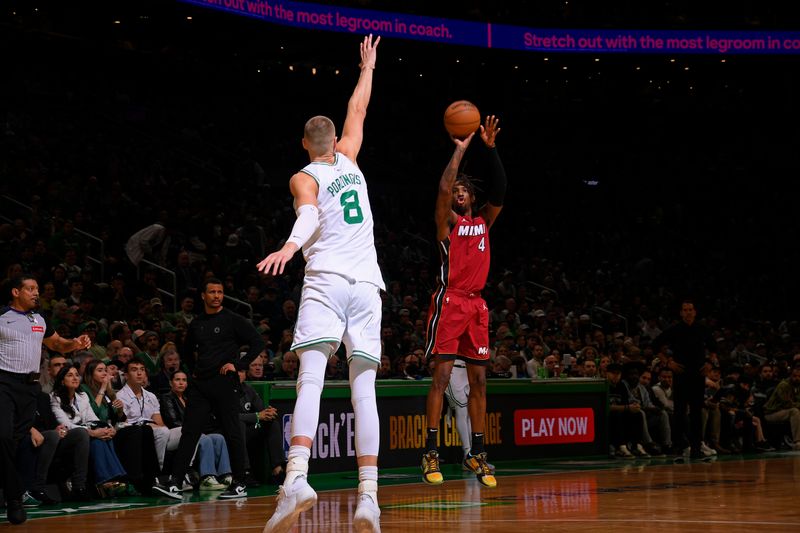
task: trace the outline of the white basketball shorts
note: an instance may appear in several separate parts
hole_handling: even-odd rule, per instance
[[[342,341],[346,345],[348,364],[353,357],[363,357],[380,365],[381,347],[380,338],[382,305],[379,288],[372,283],[355,281],[334,273],[316,272],[305,275],[298,315],[294,333],[294,341],[291,350],[309,347],[319,344],[331,344],[334,352]]]

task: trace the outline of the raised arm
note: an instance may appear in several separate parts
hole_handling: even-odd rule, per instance
[[[344,154],[350,159],[355,162],[363,141],[363,127],[367,109],[371,96],[373,72],[375,68],[377,56],[377,47],[380,41],[380,36],[373,42],[372,34],[366,37],[360,45],[360,52],[361,60],[360,67],[361,71],[354,91],[349,101],[341,138],[337,144],[337,150]]]
[[[507,180],[503,166],[496,148],[496,137],[500,130],[498,126],[499,120],[493,115],[486,117],[485,124],[481,126],[480,131],[481,138],[489,150],[490,154],[489,169],[491,183],[487,203],[482,206],[479,212],[486,222],[490,229],[502,209],[506,190]]]
[[[257,270],[274,275],[282,274],[286,265],[292,258],[297,250],[301,248],[311,237],[316,231],[319,226],[317,203],[317,196],[319,188],[314,178],[303,172],[298,172],[290,180],[290,190],[295,200],[297,219],[292,229],[292,233],[280,250],[271,254],[257,264]]]
[[[463,140],[451,137],[455,145],[454,151],[450,161],[441,176],[440,180],[435,212],[435,219],[437,227],[437,239],[441,241],[447,238],[456,219],[456,214],[452,211],[453,199],[453,188],[463,156],[475,133],[473,133]]]

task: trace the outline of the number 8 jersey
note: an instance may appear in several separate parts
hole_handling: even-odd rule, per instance
[[[337,274],[353,281],[369,282],[385,290],[385,286],[378,266],[373,231],[373,220],[366,182],[360,169],[342,153],[336,152],[333,164],[322,162],[313,162],[300,170],[317,181],[319,189],[317,196],[319,215],[319,227],[302,249],[306,263],[306,272],[328,272]]]

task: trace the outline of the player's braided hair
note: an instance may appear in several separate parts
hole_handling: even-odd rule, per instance
[[[476,197],[478,192],[482,191],[478,186],[479,180],[461,171],[455,181],[456,186],[459,184],[464,186],[470,194],[471,196]]]

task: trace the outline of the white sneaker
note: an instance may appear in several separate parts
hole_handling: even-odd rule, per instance
[[[317,496],[315,492],[308,483],[306,476],[300,476],[295,479],[291,486],[283,485],[279,487],[276,509],[264,528],[263,533],[286,533],[293,527],[301,513],[311,508],[317,502]]]
[[[380,516],[380,509],[368,492],[359,495],[359,501],[353,519],[353,528],[356,533],[381,533],[379,520]]]
[[[215,476],[209,475],[204,478],[201,482],[199,488],[200,491],[220,491],[225,489],[226,485],[219,483]]]
[[[191,492],[198,489],[200,484],[201,478],[199,474],[196,470],[191,469],[186,472],[184,476],[183,484],[184,490]]]
[[[650,455],[644,448],[641,443],[637,443],[634,448],[635,449],[631,450],[632,454],[638,457],[650,457]]]
[[[631,458],[635,457],[633,455],[625,444],[622,444],[617,447],[616,454],[617,457],[626,458]]]
[[[717,451],[707,446],[705,442],[701,442],[700,447],[701,452],[704,457],[716,456],[717,455]]]

